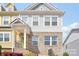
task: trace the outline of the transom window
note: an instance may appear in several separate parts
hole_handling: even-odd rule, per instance
[[[52,26],[57,26],[57,17],[52,17]]]
[[[0,33],[0,41],[9,41],[10,40],[9,33],[7,33],[3,32],[5,33]]]
[[[38,46],[38,36],[36,35],[34,36],[32,36],[32,45],[34,46]]]
[[[50,17],[45,17],[45,26],[50,26]]]
[[[34,17],[33,18],[33,26],[38,26],[38,17],[36,16]]]
[[[45,36],[45,45],[50,45],[50,36]]]
[[[10,17],[8,16],[3,16],[3,25],[9,25],[9,23]]]

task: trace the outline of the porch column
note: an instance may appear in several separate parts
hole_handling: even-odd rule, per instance
[[[26,50],[26,29],[24,29],[24,47]]]

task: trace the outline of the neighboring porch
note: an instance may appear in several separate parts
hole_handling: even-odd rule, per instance
[[[19,18],[17,19],[15,19],[11,24],[12,29],[13,33],[13,37],[14,35],[12,42],[12,51],[15,52],[20,52],[24,54],[24,55],[29,52],[32,51],[30,52],[34,52],[34,51],[32,48],[31,41],[30,43],[28,42],[32,40],[31,39],[30,33],[31,35],[30,30],[30,29],[28,25]],[[30,46],[31,48],[29,48]],[[34,53],[34,54],[35,54],[36,53]]]

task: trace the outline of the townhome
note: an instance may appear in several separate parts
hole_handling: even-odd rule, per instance
[[[65,40],[63,44],[63,52],[67,52],[70,56],[79,56],[79,46],[78,48],[79,44],[79,28],[75,28],[71,30]]]
[[[62,23],[63,19],[62,17],[64,14],[64,12],[58,9],[54,6],[52,4],[44,3],[34,3],[30,5],[32,6],[28,6],[30,7],[23,9],[25,10],[19,10],[21,11],[17,10],[17,9],[14,4],[10,3],[7,3],[5,7],[2,5],[0,5],[0,45],[2,46],[3,50],[3,51],[14,52],[20,52],[24,54],[25,56],[28,52],[32,52],[34,56],[35,55],[42,55],[40,56],[46,55],[46,56],[50,54],[51,53],[49,53],[51,49],[53,54],[54,55],[62,55],[62,25],[63,21]]]

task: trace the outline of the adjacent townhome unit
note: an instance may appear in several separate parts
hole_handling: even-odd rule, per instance
[[[76,29],[72,29],[69,34],[66,38],[63,44],[63,48],[65,49],[63,49],[65,53],[66,52],[71,56],[79,56],[79,28],[74,28]]]
[[[29,5],[31,6],[27,6],[29,7],[24,9],[25,10],[20,10],[20,11],[14,6],[17,6],[11,3],[7,3],[9,4],[4,4],[6,5],[5,8],[1,5],[0,8],[0,44],[2,47],[2,51],[18,52],[23,53],[25,55],[30,52],[31,53],[34,55],[40,55],[42,56],[47,55],[45,56],[50,55],[62,55],[62,21],[63,21],[62,17],[64,14],[64,12],[58,9],[51,4],[45,3],[34,3]]]

